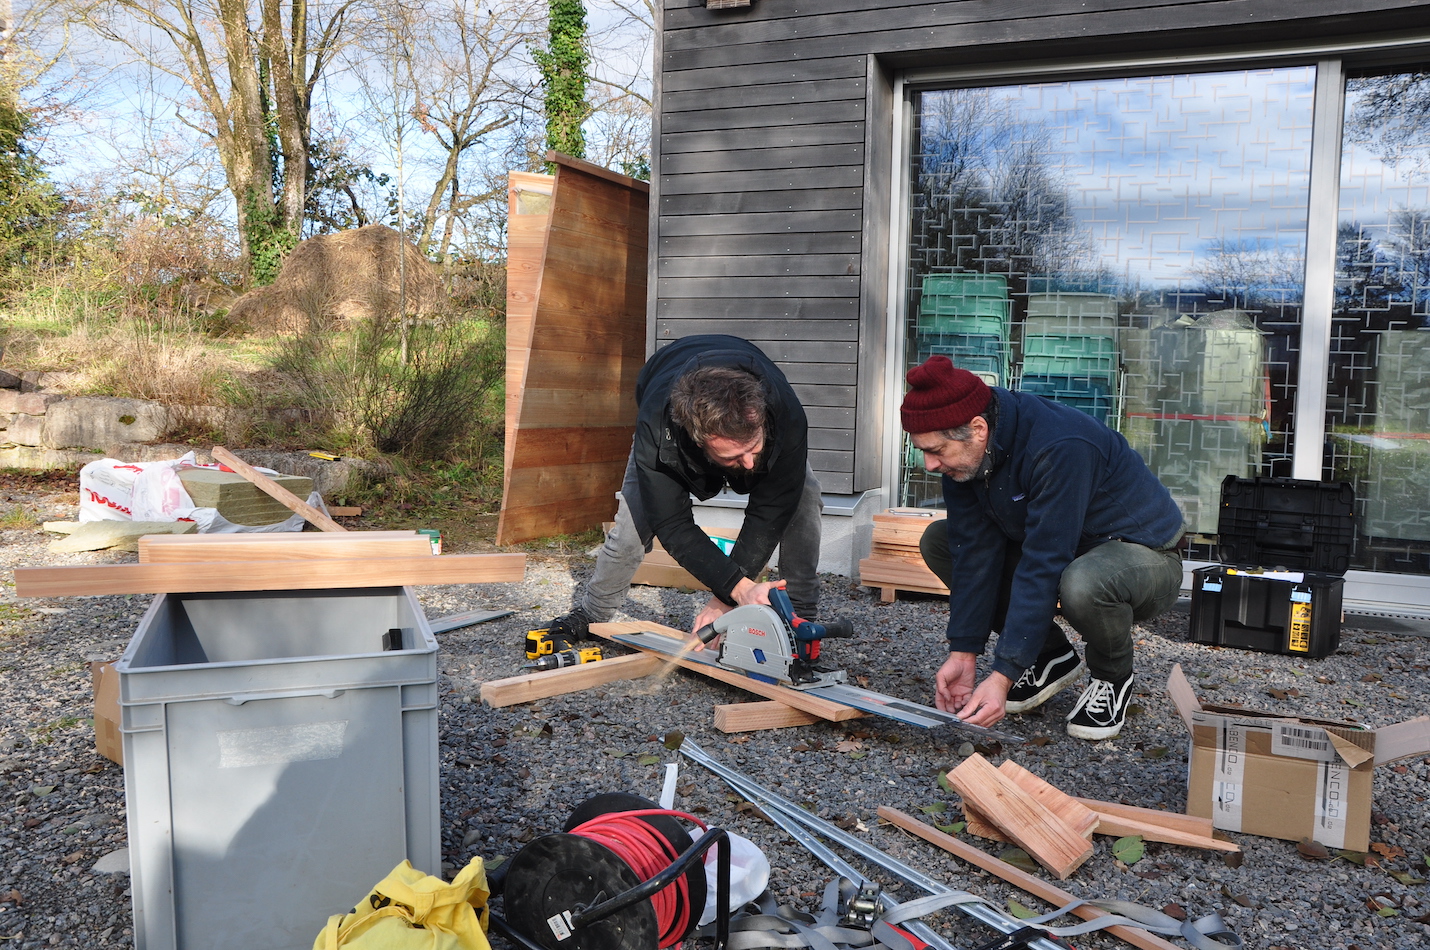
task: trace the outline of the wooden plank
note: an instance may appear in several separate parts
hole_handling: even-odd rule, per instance
[[[735,172],[777,168],[800,169],[817,176],[825,167],[860,165],[864,159],[864,144],[856,142],[828,145],[773,148],[750,148],[671,154],[662,167],[662,182],[666,177],[708,172]],[[665,208],[664,196],[660,207]],[[828,189],[827,183],[819,186]],[[722,95],[729,90],[721,90]]]
[[[254,561],[331,559],[383,557],[387,558],[433,556],[429,537],[415,534],[396,538],[369,538],[358,532],[349,532],[355,536],[352,541],[332,535],[317,533],[311,534],[319,541],[294,543],[285,540],[271,539],[256,543],[179,545],[146,543],[149,538],[141,538],[138,546],[140,563],[192,563],[202,561]]]
[[[658,272],[661,278],[682,278],[828,276],[857,276],[859,264],[857,254],[811,254],[807,255],[771,255],[713,256],[704,258],[682,257],[661,258],[658,262]]]
[[[741,71],[739,78],[740,85],[753,85],[861,77],[864,75],[864,58],[859,55],[840,58],[764,64]],[[691,90],[728,88],[732,77],[727,69],[671,69],[663,74],[662,92],[682,92]]]
[[[343,532],[348,531],[321,511],[299,498],[228,451],[224,446],[212,446],[211,454],[215,460],[230,469],[321,530],[331,532]]]
[[[612,657],[571,667],[534,673],[483,683],[480,689],[480,697],[487,704],[497,708],[532,702],[550,697],[572,693],[617,681],[640,678],[653,674],[665,666],[658,658],[647,654],[636,654],[627,656]]]
[[[264,545],[280,542],[286,544],[314,544],[325,545],[362,542],[373,539],[411,538],[417,536],[417,531],[412,529],[393,529],[395,530],[350,531],[339,534],[315,532],[286,532],[228,533],[149,536],[148,545],[152,547],[163,546],[192,546],[213,545],[227,546],[251,544]]]
[[[756,298],[728,299],[661,301],[657,307],[659,322],[670,328],[681,328],[684,320],[692,320],[692,326],[698,326],[698,320],[723,320],[728,330],[733,320],[743,327],[744,321],[781,320],[793,322],[828,320],[833,321],[858,320],[858,300],[843,298],[816,300],[801,300]],[[678,329],[673,331],[663,329],[659,335],[665,343],[689,334]],[[806,331],[795,328],[794,340],[807,338]],[[770,334],[754,334],[763,339],[781,338]]]
[[[658,280],[658,290],[663,298],[675,300],[689,298],[734,297],[742,298],[781,294],[807,298],[858,297],[860,290],[859,276],[803,276],[799,277],[728,277],[706,278],[663,278]]]
[[[998,765],[998,770],[1056,815],[1065,824],[1081,837],[1090,838],[1099,821],[1099,816],[1085,805],[1008,758]]]
[[[858,407],[853,488],[857,490],[876,488],[883,483],[886,414],[883,410],[892,385],[893,392],[902,393],[902,386],[888,379],[885,368],[888,336],[885,314],[890,275],[890,209],[893,192],[893,176],[875,172],[893,165],[893,117],[898,106],[894,100],[894,80],[887,64],[872,55],[867,57],[866,127],[874,133],[866,137],[862,167],[866,172],[865,203],[861,216],[864,227],[861,263],[861,330],[858,386],[861,396]]]
[[[850,494],[854,492],[852,475],[847,472],[830,472],[815,466],[813,469],[822,491],[837,494]]]
[[[862,97],[803,104],[784,104],[744,108],[712,109],[695,112],[662,113],[662,133],[673,134],[701,131],[763,128],[786,128],[791,126],[859,121],[864,118],[864,102]]]
[[[725,734],[810,725],[821,721],[819,717],[787,706],[777,701],[760,701],[715,706],[714,726]]]
[[[1214,830],[1211,819],[1154,809],[1083,798],[1078,798],[1080,802],[1093,811],[1105,817],[1121,817],[1200,837],[1212,837]]]
[[[855,437],[853,432],[843,429],[829,429],[809,428],[807,431],[809,448],[817,450],[853,450]]]
[[[363,512],[363,508],[359,506],[328,506],[329,514],[333,517],[359,517]]]
[[[822,188],[783,192],[736,192],[661,196],[659,208],[661,216],[700,214],[847,209],[858,209],[864,207],[863,189],[858,187],[845,188]]]
[[[809,463],[815,471],[838,472],[847,472],[852,470],[853,452],[809,449],[808,454]]]
[[[652,652],[667,663],[710,677],[830,721],[844,721],[862,716],[860,711],[785,687],[755,680],[735,671]],[[621,622],[590,624],[591,634],[610,640],[615,634],[648,632],[662,635],[674,641],[674,645],[682,645],[686,642],[685,633],[662,625],[650,623]]]
[[[779,320],[745,319],[740,321],[739,328],[742,338],[755,340],[857,341],[858,336],[858,322],[851,320],[827,320],[805,317]],[[677,333],[681,336],[728,332],[732,329],[730,319],[675,319],[663,318],[656,321],[657,338],[673,341]]]
[[[1104,802],[1079,800],[1099,816],[1098,833],[1115,836],[1140,835],[1146,840],[1173,844],[1185,847],[1226,852],[1237,852],[1241,849],[1236,843],[1215,838],[1210,832],[1190,831],[1178,826],[1179,822],[1167,822],[1164,817],[1168,814],[1149,809],[1141,809]],[[1196,822],[1204,821],[1210,826],[1210,819],[1191,819]],[[1173,819],[1191,817],[1175,815]]]
[[[667,115],[680,112],[733,108],[825,102],[833,100],[863,99],[865,95],[865,80],[862,76],[824,80],[804,80],[774,84],[726,86],[721,88],[671,92],[663,96],[660,102],[662,112]]]
[[[661,253],[666,254],[665,239],[678,236],[770,235],[787,238],[791,234],[806,232],[821,235],[828,241],[831,232],[860,232],[861,212],[856,210],[829,210],[782,213],[760,213],[725,215],[687,216],[661,219],[659,225],[662,242]],[[822,243],[812,243],[808,249],[817,252],[830,250],[830,245]],[[707,249],[706,254],[731,253],[717,247]]]
[[[808,231],[788,232],[773,227],[764,233],[681,235],[672,236],[662,233],[659,242],[659,254],[669,256],[691,255],[829,253],[858,249],[861,243],[861,236],[857,227],[839,231],[812,228]],[[857,302],[851,301],[846,311],[830,313],[831,318],[842,318],[857,314]],[[662,314],[681,305],[659,300],[657,308]],[[799,301],[772,301],[770,305],[799,306]],[[713,315],[693,312],[692,316]]]
[[[749,191],[795,191],[806,188],[846,188],[859,187],[864,184],[864,167],[860,164],[834,165],[819,169],[789,168],[701,172],[697,173],[662,176],[660,183],[662,195],[698,194],[733,191],[742,187]]]
[[[1060,879],[1065,879],[1092,855],[1092,844],[1065,824],[1059,817],[1022,789],[979,754],[975,752],[947,774],[947,781],[963,798],[1021,847],[1040,864]]]
[[[864,142],[865,126],[863,121],[851,122],[834,122],[815,125],[743,129],[718,129],[706,131],[674,133],[663,132],[660,136],[662,155],[704,151],[722,151],[752,148],[774,148],[812,146]]]
[[[857,389],[853,386],[832,386],[792,383],[792,387],[804,407],[816,406],[839,407],[852,407],[856,405]]]
[[[23,568],[15,569],[16,596],[49,597],[139,593],[181,593],[219,591],[290,590],[504,582],[517,582],[524,578],[525,554],[490,554],[426,557],[185,563]]]
[[[1065,906],[1079,900],[1075,896],[1041,879],[981,851],[903,812],[888,806],[878,806],[878,816],[952,854],[965,862],[981,869],[1057,907]],[[1107,928],[1104,932],[1142,950],[1181,950],[1177,946],[1140,928],[1118,925]],[[1084,920],[1092,920],[1110,914],[1088,904],[1080,904],[1069,912]]]

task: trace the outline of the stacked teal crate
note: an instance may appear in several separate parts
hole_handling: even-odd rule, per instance
[[[957,366],[975,373],[991,385],[1006,385],[1009,378],[1009,302],[1006,278],[1000,275],[949,274],[926,276],[922,283],[916,342],[918,363],[933,355],[945,355]]]
[[[1022,341],[1022,359],[1019,389],[1046,397],[1081,410],[1107,424],[1115,424],[1121,360],[1117,340],[1117,299],[1107,294],[1056,292],[1030,294]]]

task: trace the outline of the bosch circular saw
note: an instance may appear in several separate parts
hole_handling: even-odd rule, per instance
[[[741,671],[754,678],[798,689],[808,689],[846,683],[846,672],[818,664],[822,639],[828,638],[855,638],[852,622],[842,618],[823,624],[805,620],[796,615],[784,588],[770,588],[770,606],[757,604],[737,606],[700,631],[702,641],[709,643],[717,635],[721,638],[718,661],[721,666]]]

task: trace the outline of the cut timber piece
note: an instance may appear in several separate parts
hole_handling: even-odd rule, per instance
[[[1011,760],[1004,760],[997,769],[1060,818],[1066,825],[1085,838],[1090,838],[1099,823],[1099,816],[1085,805]]]
[[[18,596],[49,597],[139,593],[183,593],[221,591],[291,590],[505,582],[523,580],[525,561],[524,554],[492,554],[433,556],[426,557],[183,563],[30,568],[15,569],[15,589]]]
[[[665,665],[658,658],[649,654],[636,654],[610,658],[559,669],[538,672],[485,683],[480,688],[481,699],[492,707],[503,707],[571,693],[620,680],[639,678],[655,673]]]
[[[1004,834],[985,816],[965,799],[962,804],[962,810],[968,833],[986,839],[1005,843],[1011,840]]]
[[[223,446],[213,446],[211,453],[214,459],[240,475],[296,513],[300,514],[310,523],[324,531],[339,532],[347,530],[317,509],[280,486],[245,462],[235,456]]]
[[[819,717],[787,706],[779,701],[759,701],[715,706],[714,726],[722,732],[733,733],[809,725],[820,721]]]
[[[843,721],[864,716],[861,711],[796,690],[754,679],[734,671],[711,665],[673,657],[658,653],[651,653],[665,662],[716,679],[830,721]],[[680,631],[654,623],[618,622],[591,624],[589,629],[592,634],[608,640],[619,634],[654,633],[670,638],[678,645],[685,643],[685,635]]]
[[[1093,845],[976,752],[947,774],[947,781],[960,795],[1043,866],[1060,879],[1065,879],[1092,854]]]
[[[357,517],[362,515],[363,508],[359,506],[329,506],[329,512],[332,517]]]
[[[1210,820],[1103,802],[1080,800],[1099,815],[1098,833],[1117,836],[1140,835],[1146,840],[1173,844],[1185,847],[1226,852],[1240,852],[1238,844],[1211,837]],[[1163,817],[1175,819],[1186,818],[1193,822],[1205,822],[1208,826],[1206,833],[1185,830],[1175,822],[1164,822]]]
[[[1213,824],[1211,819],[1154,809],[1090,799],[1078,798],[1080,802],[1091,810],[1105,817],[1120,817],[1200,837],[1211,837],[1214,832]]]
[[[646,554],[632,578],[632,583],[650,586],[669,587],[692,590],[709,590],[706,586],[687,571],[655,540],[651,552]],[[738,529],[704,528],[705,534],[734,541],[738,536]]]
[[[887,806],[878,806],[877,813],[879,817],[924,839],[963,860],[1057,907],[1061,907],[1079,900],[1071,894],[1037,877],[983,852],[905,813]],[[1118,925],[1107,928],[1104,932],[1142,950],[1180,950],[1176,945],[1140,928]],[[1106,912],[1087,904],[1081,904],[1069,912],[1086,921],[1110,915]]]
[[[138,545],[140,563],[190,563],[204,561],[304,560],[383,557],[387,558],[432,556],[430,539],[414,533],[393,537],[371,537],[378,533],[352,532],[342,534],[314,533],[293,533],[288,536],[272,535],[257,541],[188,544],[156,543],[154,537],[141,538]],[[211,535],[206,537],[216,539],[236,537],[229,535]]]

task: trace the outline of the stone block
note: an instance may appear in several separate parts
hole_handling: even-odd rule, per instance
[[[0,370],[0,388],[19,390],[22,384],[22,380],[20,376],[14,374],[4,370]]]
[[[77,474],[80,467],[89,462],[104,457],[97,453],[60,449],[25,446],[18,446],[11,448],[0,448],[0,468],[29,469],[72,469]]]
[[[65,398],[62,394],[53,393],[28,392],[14,394],[14,411],[37,416],[46,414],[50,405]]]
[[[118,442],[152,442],[162,437],[169,428],[170,414],[166,407],[150,401],[110,397],[77,397],[62,399],[50,404],[46,413],[44,445],[54,448],[87,448],[103,446]]]
[[[7,430],[7,440],[21,446],[40,446],[44,444],[45,417],[36,415],[16,414]]]

